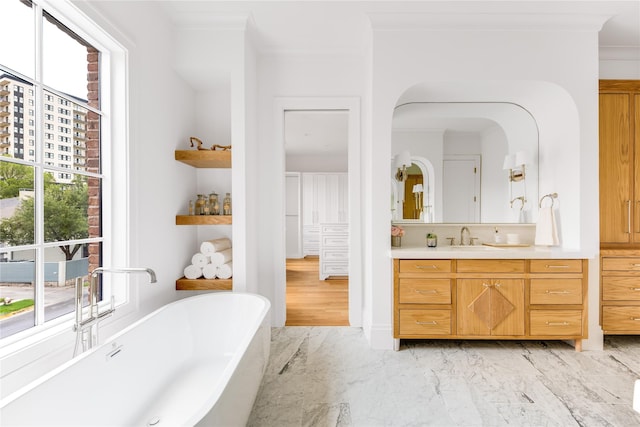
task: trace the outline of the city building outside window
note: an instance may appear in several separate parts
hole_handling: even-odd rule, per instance
[[[101,151],[106,142],[101,140],[101,99],[99,80],[102,54],[91,42],[72,31],[38,0],[3,0],[3,23],[0,27],[0,35],[4,41],[0,56],[0,308],[0,340],[41,331],[60,319],[71,319],[76,283],[84,290],[83,300],[86,305],[89,273],[101,264],[103,246],[102,223],[102,204],[110,198],[102,192],[105,176],[101,168]],[[74,144],[75,150],[63,146],[63,151],[73,154],[57,155],[69,164],[55,164],[44,159],[55,159],[55,145],[45,140],[56,140]],[[21,136],[26,130],[28,135],[35,136],[35,143],[26,156]],[[70,129],[46,124],[44,120],[59,121],[84,131],[71,134]],[[35,118],[25,125],[23,104],[25,100],[32,108],[28,113]],[[106,284],[100,291],[99,299],[110,297],[111,291]],[[74,165],[74,173],[66,172]],[[11,96],[15,91],[21,96]]]

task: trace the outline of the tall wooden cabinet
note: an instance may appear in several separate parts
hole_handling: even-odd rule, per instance
[[[600,169],[600,239],[602,244],[622,245],[635,243],[640,245],[640,81],[620,81],[602,80],[600,84],[599,109]]]
[[[601,80],[600,84],[599,107],[600,179],[600,231],[601,253],[600,302],[600,323],[605,334],[640,334],[640,277],[638,273],[640,266],[640,168],[640,81],[620,80]]]

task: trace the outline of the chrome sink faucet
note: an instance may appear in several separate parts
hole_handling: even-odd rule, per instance
[[[471,245],[471,234],[469,229],[467,226],[463,226],[461,230],[460,239],[460,245],[462,246],[466,246]]]
[[[115,310],[115,298],[112,294],[110,308],[101,312],[99,311],[98,288],[98,282],[97,278],[99,274],[110,273],[144,273],[148,274],[150,283],[157,283],[156,273],[151,268],[109,268],[99,267],[94,269],[90,275],[89,290],[89,301],[88,318],[83,319],[82,294],[82,280],[76,280],[75,316],[76,320],[73,329],[76,333],[76,344],[74,350],[74,358],[78,353],[78,348],[80,343],[82,343],[82,351],[89,349],[98,344],[98,323],[105,318],[111,316]]]

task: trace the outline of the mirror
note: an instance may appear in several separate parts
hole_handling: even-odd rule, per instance
[[[391,207],[393,221],[450,223],[532,223],[538,206],[538,131],[536,122],[529,112],[517,104],[502,102],[413,102],[396,107],[393,118],[391,173],[392,181]],[[410,154],[411,165],[407,160],[400,162],[407,172],[402,175],[404,181],[397,179],[399,153]],[[515,164],[516,158],[525,164]]]

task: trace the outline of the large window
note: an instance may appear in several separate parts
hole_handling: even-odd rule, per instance
[[[72,31],[38,0],[3,0],[0,32],[0,198],[0,339],[40,331],[74,311],[75,285],[82,286],[86,295],[89,272],[101,265],[103,240],[102,229],[103,182],[105,177],[101,170],[101,108],[100,80],[101,52],[87,40]],[[48,122],[69,124],[74,130],[72,135],[69,127],[52,125]],[[110,296],[107,288],[101,290],[100,299]]]

